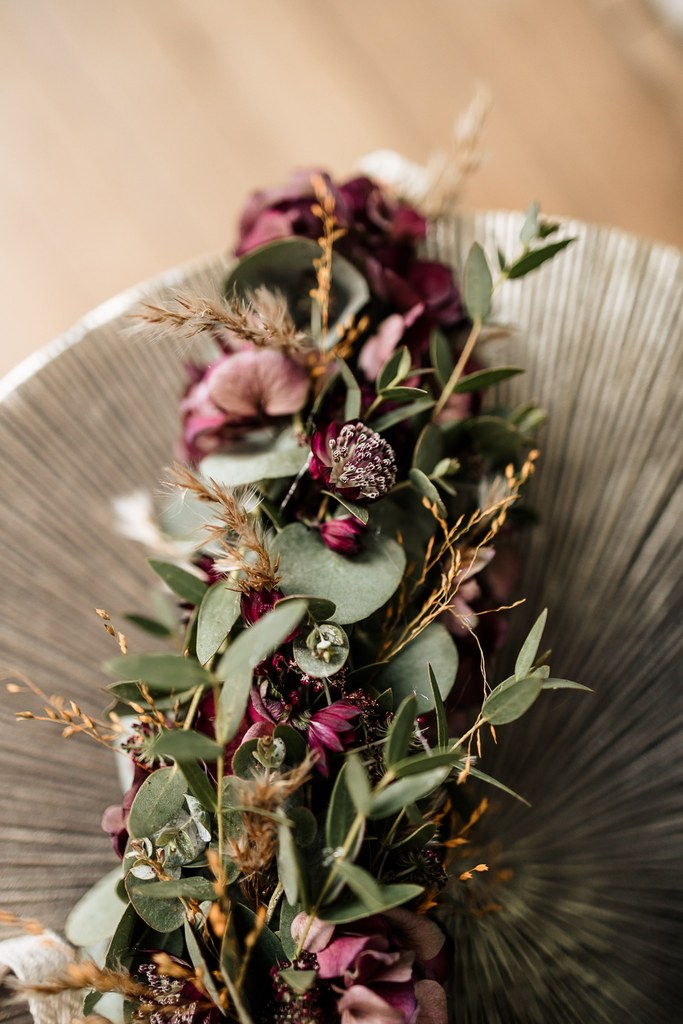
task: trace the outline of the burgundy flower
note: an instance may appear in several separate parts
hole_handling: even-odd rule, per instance
[[[345,556],[352,556],[358,553],[361,547],[362,538],[366,530],[366,526],[353,515],[343,515],[318,524],[317,528],[324,543],[331,549]]]
[[[253,625],[261,618],[275,607],[275,606],[284,596],[280,590],[276,588],[258,591],[252,590],[242,595],[241,600],[241,616],[249,626]]]
[[[385,439],[360,422],[350,422],[340,426],[334,422],[324,430],[318,431],[310,441],[313,457],[310,468],[311,477],[322,481],[335,492],[351,500],[375,501],[387,494],[394,485],[396,477],[396,464],[394,451]]]
[[[195,462],[227,441],[240,437],[248,430],[300,411],[307,401],[310,383],[308,372],[294,360],[280,351],[245,346],[239,350],[226,353],[208,367],[190,385],[181,404],[185,453]]]
[[[353,739],[356,724],[361,712],[358,709],[342,701],[336,701],[312,714],[308,722],[307,737],[310,748],[318,754],[318,768],[326,778],[329,773],[329,765],[327,757],[327,750],[340,754]]]
[[[437,925],[423,916],[400,908],[381,915],[375,915],[353,924],[336,928],[316,920],[308,932],[304,948],[316,954],[320,978],[330,982],[338,997],[337,1009],[344,1024],[447,1024],[446,996],[440,981],[445,978],[447,966],[444,962],[445,937]],[[308,914],[302,913],[294,919],[291,929],[294,940],[300,940],[308,926]]]

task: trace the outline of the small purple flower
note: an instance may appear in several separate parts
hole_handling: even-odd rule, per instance
[[[340,754],[352,740],[357,721],[361,712],[356,708],[342,701],[336,701],[328,706],[322,708],[312,714],[308,723],[307,736],[310,748],[318,754],[318,767],[326,778],[329,773],[329,764],[327,758],[327,750]]]
[[[353,515],[343,515],[318,524],[317,528],[322,539],[328,548],[345,556],[350,557],[358,553],[361,547],[362,539],[367,527]]]
[[[338,494],[351,500],[375,501],[387,494],[394,485],[396,478],[396,463],[394,451],[385,439],[360,422],[350,422],[340,426],[334,422],[324,430],[318,431],[310,441],[313,457],[310,468],[311,477],[321,481]]]

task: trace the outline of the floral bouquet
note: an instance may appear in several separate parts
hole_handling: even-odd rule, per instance
[[[475,243],[459,283],[449,266],[423,257],[428,220],[396,190],[361,176],[337,186],[324,174],[300,174],[286,188],[254,194],[242,215],[234,265],[212,295],[181,291],[145,304],[136,312],[141,329],[188,347],[188,385],[180,403],[181,439],[156,524],[135,518],[138,500],[118,503],[123,528],[156,548],[148,564],[162,583],[152,612],[129,614],[131,624],[156,638],[159,651],[125,637],[104,609],[98,612],[121,651],[109,664],[111,705],[103,722],[58,698],[47,699],[45,713],[22,712],[113,748],[125,763],[127,793],[102,819],[121,864],[76,905],[65,929],[71,943],[90,950],[42,993],[85,989],[84,1017],[115,1020],[110,994],[118,994],[126,1022],[215,1024],[223,1018],[243,1024],[447,1024],[456,975],[453,921],[494,912],[505,872],[491,870],[476,830],[489,805],[484,788],[517,796],[486,772],[486,749],[547,690],[586,687],[552,675],[542,641],[545,613],[539,614],[507,677],[496,682],[496,654],[506,638],[506,612],[516,605],[520,537],[534,522],[522,492],[538,458],[534,437],[545,416],[532,402],[508,409],[489,399],[496,384],[523,371],[517,366],[488,366],[479,358],[482,346],[503,329],[491,319],[495,293],[501,282],[522,278],[570,244],[533,204],[524,220],[517,252],[497,252],[495,266]]]

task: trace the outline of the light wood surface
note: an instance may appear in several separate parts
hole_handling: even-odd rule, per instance
[[[3,320],[0,373],[63,330],[95,304],[161,269],[230,245],[235,217],[250,187],[281,181],[292,167],[317,164],[344,174],[361,154],[380,147],[392,147],[419,161],[448,141],[454,116],[466,106],[479,82],[487,86],[495,102],[486,137],[487,160],[467,194],[470,207],[519,208],[538,197],[547,211],[615,225],[649,237],[683,245],[683,60],[679,46],[636,0],[187,0],[0,0],[0,299]]]

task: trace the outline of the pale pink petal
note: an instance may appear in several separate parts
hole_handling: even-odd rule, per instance
[[[395,350],[406,329],[404,317],[399,314],[393,314],[385,319],[379,326],[377,332],[364,344],[358,360],[358,364],[369,380],[375,380],[383,367]]]
[[[291,926],[291,934],[294,941],[298,943],[307,931],[306,938],[303,948],[308,951],[318,954],[328,945],[334,932],[334,925],[322,921],[315,917],[308,929],[309,917],[308,913],[302,912],[293,919]]]
[[[348,989],[338,1001],[337,1008],[341,1016],[341,1024],[409,1024],[403,1011],[392,1006],[370,989],[360,985],[355,985]]]
[[[307,399],[310,381],[307,371],[281,352],[251,348],[227,356],[211,368],[208,374],[207,386],[211,400],[232,421],[254,418],[264,415],[275,417],[293,414],[303,408]]]
[[[333,941],[323,950],[318,953],[318,960],[320,977],[324,979],[342,977],[349,968],[355,963],[356,959],[374,938],[367,936],[350,936],[342,937]]]

